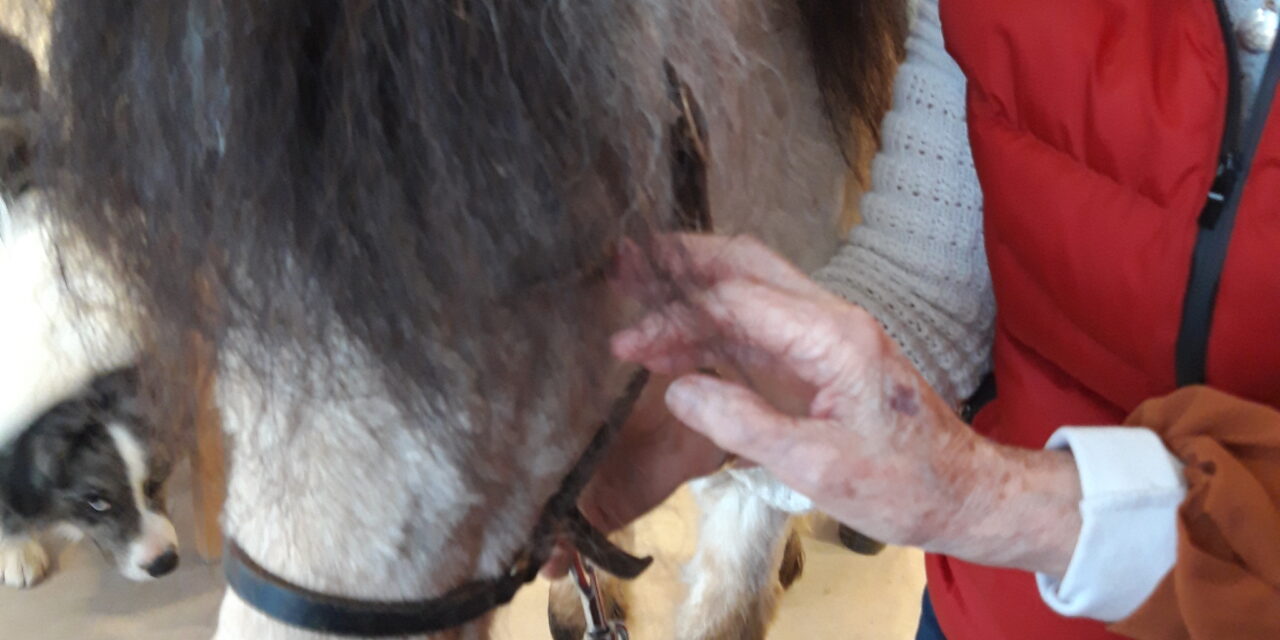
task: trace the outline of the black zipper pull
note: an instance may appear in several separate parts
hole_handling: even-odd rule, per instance
[[[1217,168],[1216,176],[1207,195],[1207,200],[1198,221],[1201,228],[1206,229],[1211,229],[1215,227],[1225,207],[1226,201],[1232,192],[1239,176],[1239,170],[1236,165],[1235,154],[1227,153],[1220,161]]]

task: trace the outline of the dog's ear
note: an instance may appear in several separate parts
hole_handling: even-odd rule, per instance
[[[20,436],[14,448],[9,474],[4,483],[9,505],[21,516],[30,517],[37,515],[46,509],[54,491],[66,481],[64,467],[74,450],[93,428],[102,428],[92,420],[92,416],[79,403],[69,402],[54,408],[42,416]]]
[[[96,409],[112,412],[127,412],[131,410],[139,390],[139,375],[136,367],[125,367],[100,375],[93,380],[90,387],[90,402]]]

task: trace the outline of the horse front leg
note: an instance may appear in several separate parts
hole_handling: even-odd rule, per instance
[[[691,487],[701,509],[699,537],[694,556],[685,568],[688,595],[677,616],[676,637],[686,640],[763,640],[776,612],[781,593],[803,572],[803,552],[798,536],[792,528],[789,514],[776,509],[724,473],[691,483]]]

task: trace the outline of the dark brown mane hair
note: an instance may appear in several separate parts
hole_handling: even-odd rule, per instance
[[[894,73],[903,54],[908,20],[908,2],[873,0],[851,1],[843,0],[796,0],[802,16],[817,77],[832,124],[848,150],[860,130],[868,132],[877,139],[881,118],[890,105]]]
[[[453,0],[166,0],[136,1],[58,2],[52,40],[47,179],[54,183],[62,225],[93,247],[128,284],[128,302],[142,316],[140,339],[158,356],[147,379],[168,382],[185,370],[193,333],[224,355],[235,345],[308,345],[306,370],[341,366],[339,335],[382,371],[383,380],[403,403],[431,402],[434,392],[455,388],[531,389],[542,370],[600,362],[607,329],[577,275],[599,265],[616,239],[671,228],[670,176],[666,174],[670,112],[661,50],[646,35],[657,0],[552,2]],[[905,18],[898,0],[800,0],[835,130],[845,136],[853,122],[878,120]],[[578,337],[570,347],[549,337],[565,330]],[[472,364],[475,375],[459,380],[457,362]]]

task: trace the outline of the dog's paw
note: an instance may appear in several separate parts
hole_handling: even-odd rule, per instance
[[[28,538],[0,540],[0,583],[6,586],[16,588],[28,588],[37,584],[47,573],[49,566],[49,558],[44,548],[38,541]]]

